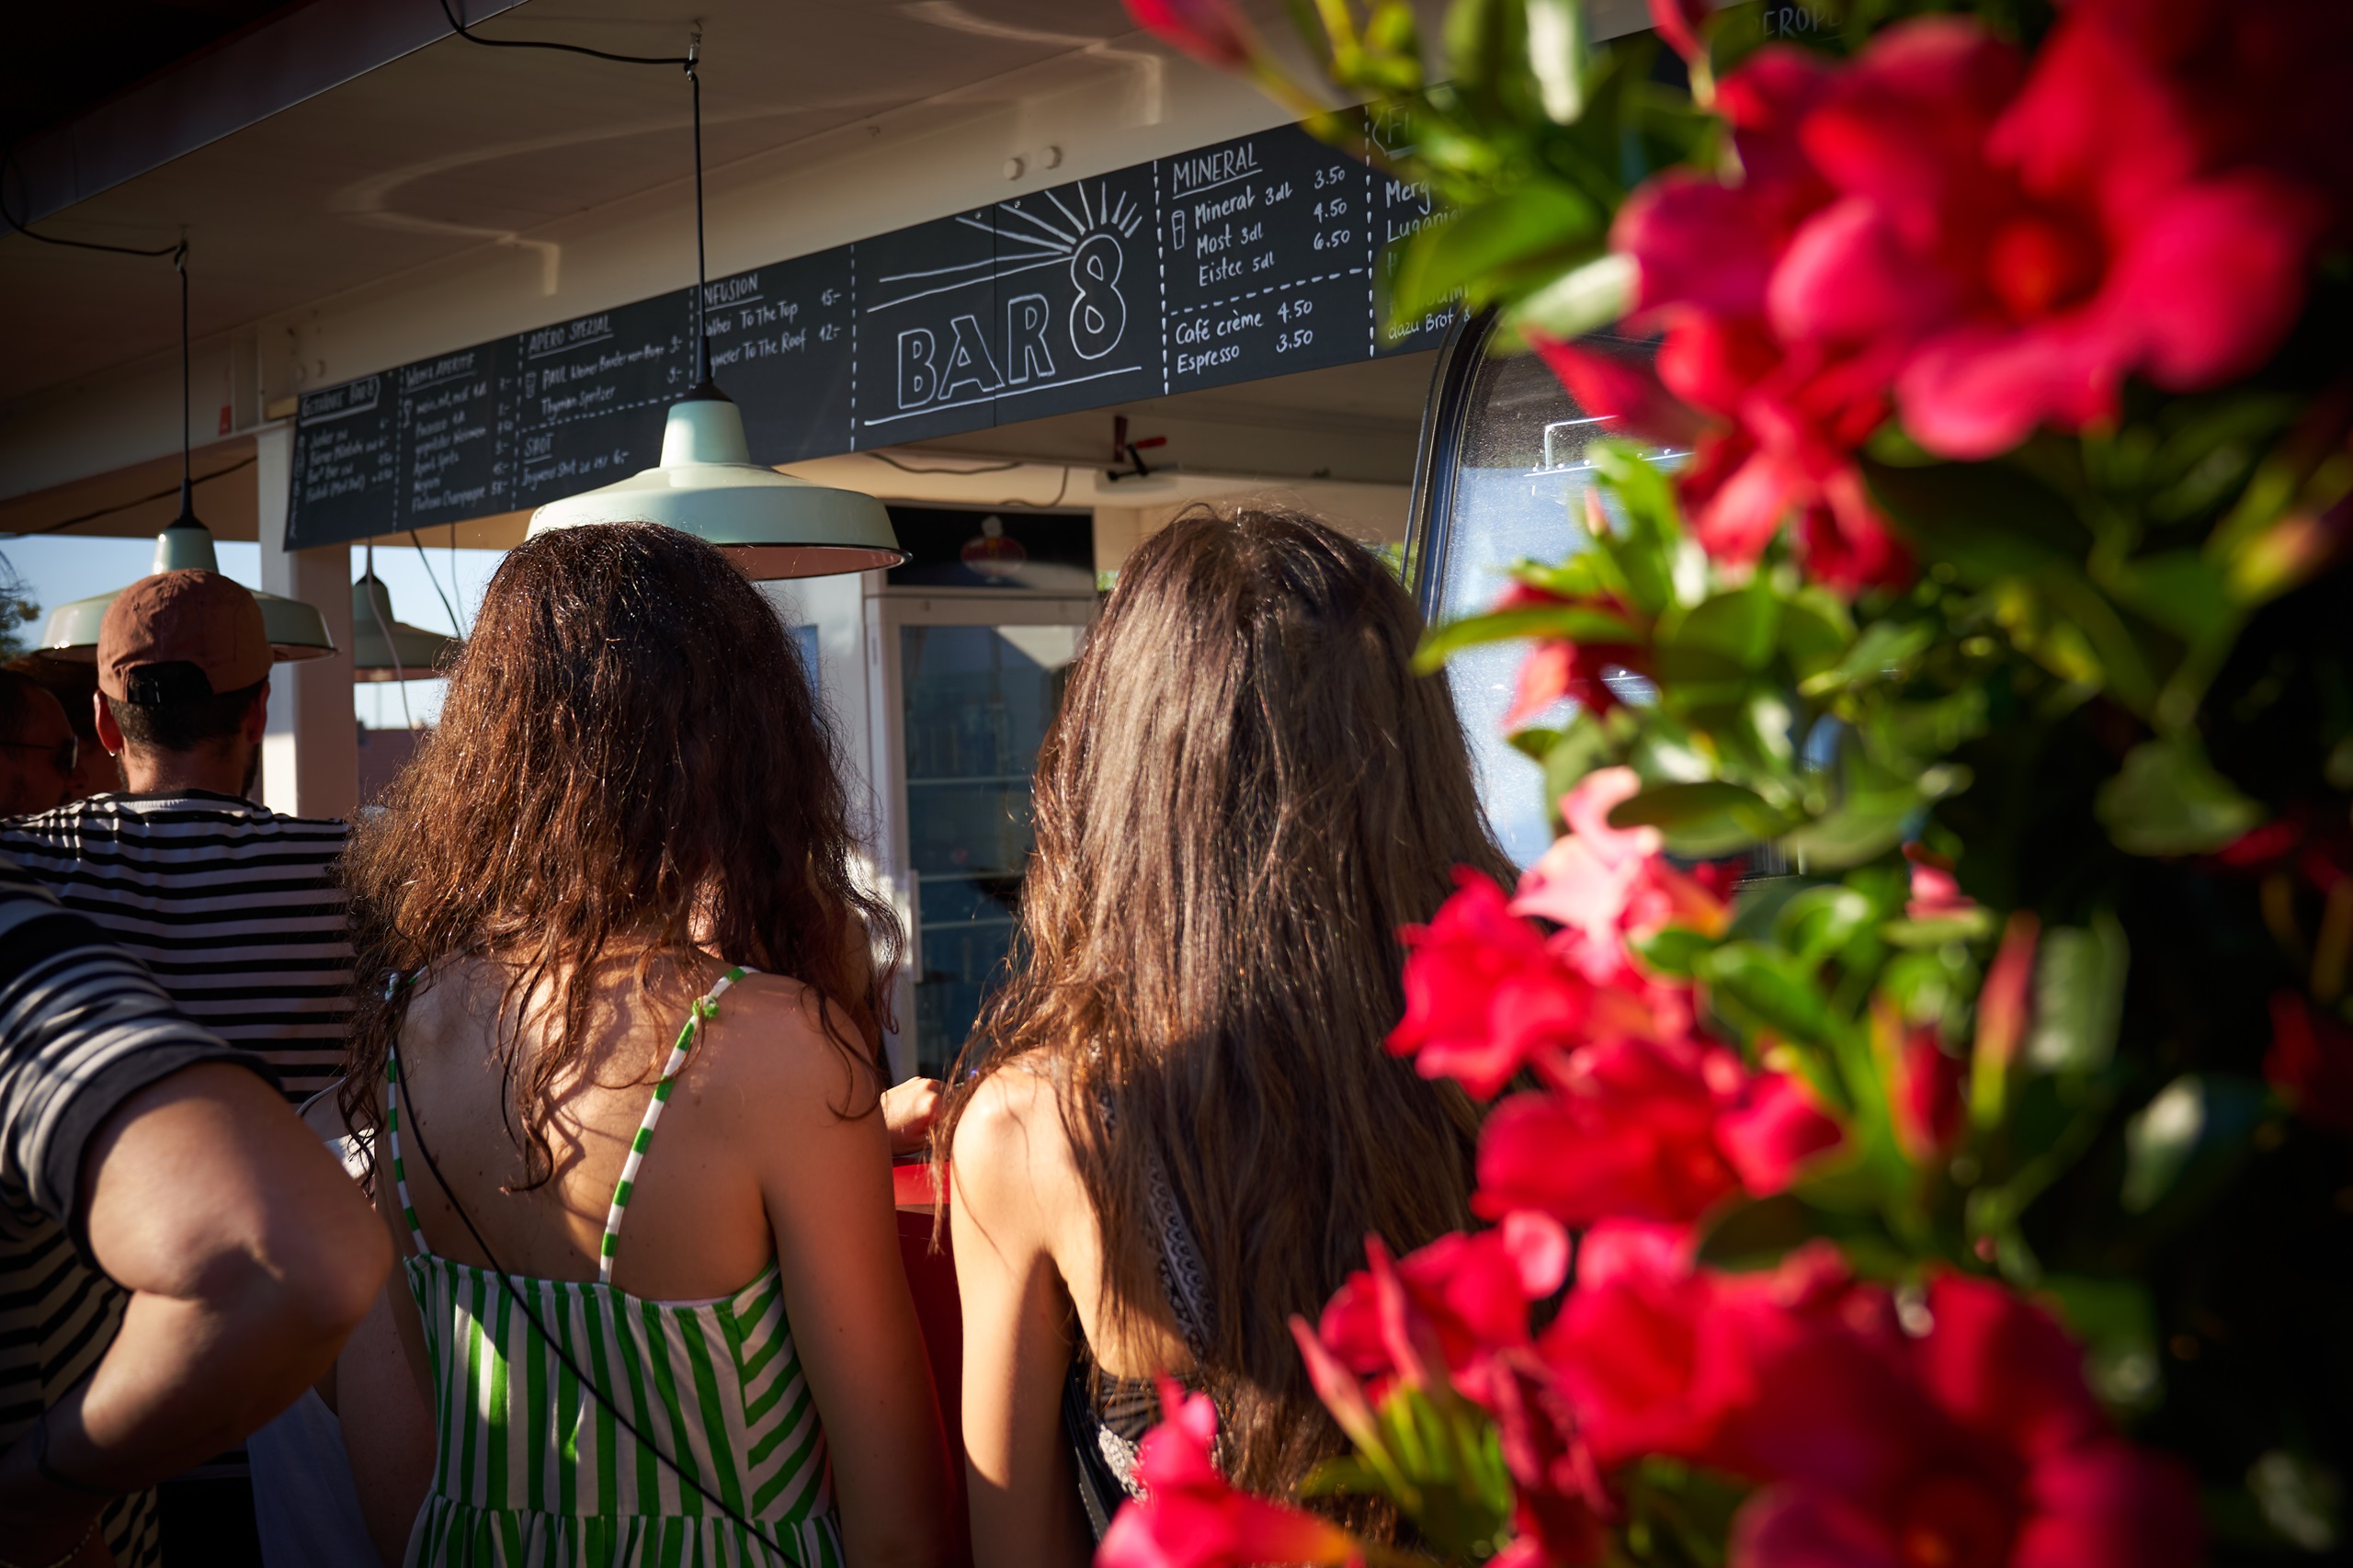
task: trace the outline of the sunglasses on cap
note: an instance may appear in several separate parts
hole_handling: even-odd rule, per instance
[[[0,742],[0,749],[46,754],[57,773],[63,776],[71,774],[78,760],[78,738],[69,734],[65,739],[54,744],[23,742]]]

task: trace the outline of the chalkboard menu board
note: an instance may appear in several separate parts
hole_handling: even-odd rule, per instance
[[[1392,330],[1382,323],[1387,244],[1435,219],[1427,195],[1290,126],[998,202],[708,283],[702,302],[716,381],[741,405],[754,459],[779,463],[1315,369],[1436,345],[1449,321],[1442,312]],[[695,301],[688,288],[421,361],[306,395],[300,401],[287,547],[302,548],[535,506],[656,464],[667,405],[694,381]]]

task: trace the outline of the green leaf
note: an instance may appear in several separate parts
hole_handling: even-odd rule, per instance
[[[1836,662],[1802,680],[1800,693],[1813,698],[1884,680],[1898,679],[1936,638],[1936,624],[1925,620],[1880,620],[1868,625]]]
[[[1866,459],[1863,464],[1871,491],[1927,561],[1950,562],[1964,582],[1981,587],[2007,577],[2030,575],[2050,565],[2081,561],[2090,551],[2090,535],[2069,501],[2019,468],[2002,463],[1939,463],[1920,467],[1895,467]]]
[[[1325,1460],[1314,1469],[1300,1488],[1302,1497],[1323,1497],[1341,1495],[1387,1496],[1389,1490],[1377,1471],[1363,1460],[1351,1455]]]
[[[1564,342],[1608,325],[1620,319],[1631,304],[1636,279],[1632,259],[1611,252],[1574,266],[1504,310],[1497,326],[1497,346],[1506,350],[1529,347],[1529,335]]]
[[[1620,803],[1609,814],[1612,826],[1659,826],[1671,850],[1682,854],[1707,858],[1725,854],[1775,835],[1787,825],[1788,818],[1750,790],[1722,781],[1704,781],[1654,785]]]
[[[1625,516],[1623,535],[1614,532],[1595,541],[1597,550],[1608,554],[1634,608],[1646,615],[1657,615],[1677,602],[1674,563],[1684,535],[1679,507],[1669,477],[1631,443],[1612,437],[1589,443],[1585,454]]]
[[[1796,1248],[1817,1239],[1887,1245],[1885,1234],[1874,1222],[1856,1215],[1833,1212],[1809,1205],[1793,1194],[1785,1193],[1728,1206],[1706,1222],[1698,1251],[1699,1263],[1735,1272],[1769,1268]]]
[[[1782,836],[1781,847],[1811,869],[1831,869],[1861,864],[1887,851],[1902,840],[1913,816],[1927,800],[1956,790],[1967,777],[1952,766],[1927,768],[1909,778],[1874,761],[1860,748],[1848,746],[1840,750],[1837,795],[1830,809]]]
[[[1516,0],[1456,0],[1446,16],[1444,34],[1452,78],[1459,90],[1492,95],[1516,68],[1524,47],[1524,14]]]
[[[1879,930],[1882,939],[1894,948],[1917,951],[1937,949],[1954,942],[1974,941],[1993,933],[1995,920],[1990,911],[1979,907],[1960,913],[1915,920],[1906,919],[1887,922]]]
[[[2193,1206],[2221,1186],[2251,1150],[2254,1131],[2263,1119],[2268,1094],[2261,1083],[2234,1075],[2190,1074],[2174,1079],[2126,1122],[2126,1167],[2119,1199],[2127,1213],[2143,1216],[2169,1200],[2178,1207]]]
[[[1810,969],[1846,946],[1857,936],[1871,927],[1877,912],[1870,899],[1852,888],[1835,883],[1810,887],[1785,903],[1775,921],[1775,936],[1781,945]]]
[[[1779,635],[1780,652],[1801,678],[1835,665],[1857,637],[1847,608],[1833,595],[1811,584],[1781,603]]]
[[[1710,988],[1710,1000],[1719,1012],[1752,1031],[1761,1028],[1781,1038],[1804,1044],[1825,1044],[1835,1030],[1826,1003],[1815,982],[1793,960],[1754,943],[1734,941],[1721,944],[1698,965],[1698,972]]]
[[[1644,641],[1639,628],[1619,616],[1574,606],[1562,605],[1520,608],[1472,617],[1440,625],[1427,632],[1415,656],[1415,668],[1422,673],[1435,672],[1451,654],[1472,645],[1521,639],[1560,640],[1581,644],[1638,644]]]
[[[2036,954],[2033,1020],[2020,1056],[2031,1071],[2085,1076],[2100,1071],[2110,1061],[2120,1025],[2129,961],[2127,939],[2120,923],[2111,912],[2101,910],[2087,927],[2056,927],[2044,932]]]
[[[1613,747],[1608,729],[1590,711],[1579,713],[1561,737],[1541,757],[1548,819],[1556,814],[1557,803],[1587,773],[1612,761]]]
[[[1769,663],[1775,649],[1780,606],[1761,573],[1745,587],[1711,596],[1670,626],[1663,626],[1656,645],[1661,682],[1712,678],[1762,671]]]
[[[1667,926],[1632,944],[1649,969],[1669,978],[1687,980],[1693,977],[1698,963],[1715,947],[1718,939],[1687,927]]]
[[[2086,1346],[2085,1374],[2095,1393],[2112,1409],[2128,1414],[2145,1414],[2161,1403],[2164,1388],[2156,1313],[2146,1286],[2137,1279],[2052,1275],[2043,1281],[2041,1291],[2054,1301],[2065,1324]]]
[[[1541,726],[1532,726],[1514,732],[1507,736],[1507,744],[1530,760],[1541,764],[1549,753],[1563,738],[1563,731]]]
[[[2147,856],[2188,855],[2220,849],[2259,824],[2265,813],[2211,767],[2195,738],[2186,733],[2144,742],[2128,754],[2119,773],[2100,786],[2094,809],[2115,844],[2128,853]]]
[[[2198,551],[2183,550],[2141,558],[2108,574],[2108,585],[2124,604],[2154,623],[2191,642],[2200,642],[2227,634],[2236,623],[2240,613],[2229,591],[2225,573]]]
[[[1588,37],[1584,0],[1525,0],[1525,23],[1529,65],[1538,83],[1541,105],[1548,119],[1563,126],[1578,119],[1585,108],[1584,80]]]
[[[1592,199],[1568,185],[1549,179],[1534,179],[1491,199],[1456,210],[1448,222],[1418,230],[1396,246],[1388,308],[1392,321],[1411,320],[1463,295],[1479,306],[1516,286],[1547,281],[1560,270],[1591,258],[1600,247],[1608,216]]]

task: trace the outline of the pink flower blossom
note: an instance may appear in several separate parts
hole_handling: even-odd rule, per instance
[[[1978,908],[1977,903],[1961,892],[1950,861],[1914,842],[1904,845],[1903,853],[1909,865],[1910,895],[1906,906],[1906,915],[1915,921],[1963,915]]]
[[[1506,731],[1525,725],[1563,699],[1572,699],[1593,713],[1607,713],[1619,705],[1619,699],[1602,677],[1610,667],[1641,671],[1648,667],[1647,649],[1630,643],[1577,642],[1557,638],[1540,639],[1522,661],[1512,705],[1502,722]],[[1522,583],[1514,583],[1499,598],[1494,608],[1499,612],[1555,605],[1584,608],[1627,619],[1626,608],[1609,597],[1575,600]]]
[[[1727,925],[1730,910],[1714,887],[1667,864],[1662,854],[1663,837],[1655,827],[1614,828],[1608,820],[1610,811],[1640,790],[1640,780],[1631,768],[1612,767],[1590,772],[1560,801],[1568,831],[1522,876],[1510,908],[1517,915],[1540,916],[1562,926],[1574,961],[1597,983],[1612,981],[1624,967],[1627,938],[1645,937],[1672,924],[1716,936]]]
[[[1207,1394],[1186,1394],[1172,1380],[1161,1380],[1164,1422],[1146,1434],[1140,1448],[1136,1472],[1146,1495],[1121,1506],[1097,1550],[1096,1568],[1246,1568],[1257,1564],[1339,1564],[1361,1562],[1358,1545],[1346,1531],[1316,1516],[1234,1491],[1217,1470],[1212,1458],[1217,1425],[1215,1407]]]

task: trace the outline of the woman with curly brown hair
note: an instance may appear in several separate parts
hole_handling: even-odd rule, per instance
[[[1403,1009],[1401,925],[1428,919],[1451,891],[1453,867],[1508,871],[1481,817],[1461,728],[1444,682],[1412,672],[1420,618],[1378,556],[1317,522],[1280,511],[1195,509],[1132,553],[1078,664],[1038,768],[1036,853],[1023,884],[1017,971],[983,1017],[937,1142],[952,1165],[950,1220],[965,1324],[962,1415],[980,1568],[1077,1568],[1131,1478],[1134,1441],[1155,1413],[1147,1378],[1167,1370],[1216,1397],[1228,1472],[1254,1492],[1287,1494],[1345,1444],[1311,1390],[1286,1322],[1319,1312],[1379,1233],[1400,1253],[1467,1224],[1476,1115],[1461,1091],[1422,1081],[1383,1047]]]
[[[852,879],[853,838],[830,737],[773,608],[711,548],[670,528],[620,524],[571,529],[527,541],[500,567],[453,670],[439,727],[353,840],[347,866],[361,997],[343,1106],[350,1124],[373,1135],[379,1201],[407,1267],[395,1314],[437,1417],[433,1482],[407,1543],[409,1563],[934,1564],[946,1551],[941,1468],[925,1356],[897,1248],[877,1042],[898,935],[892,914]]]

